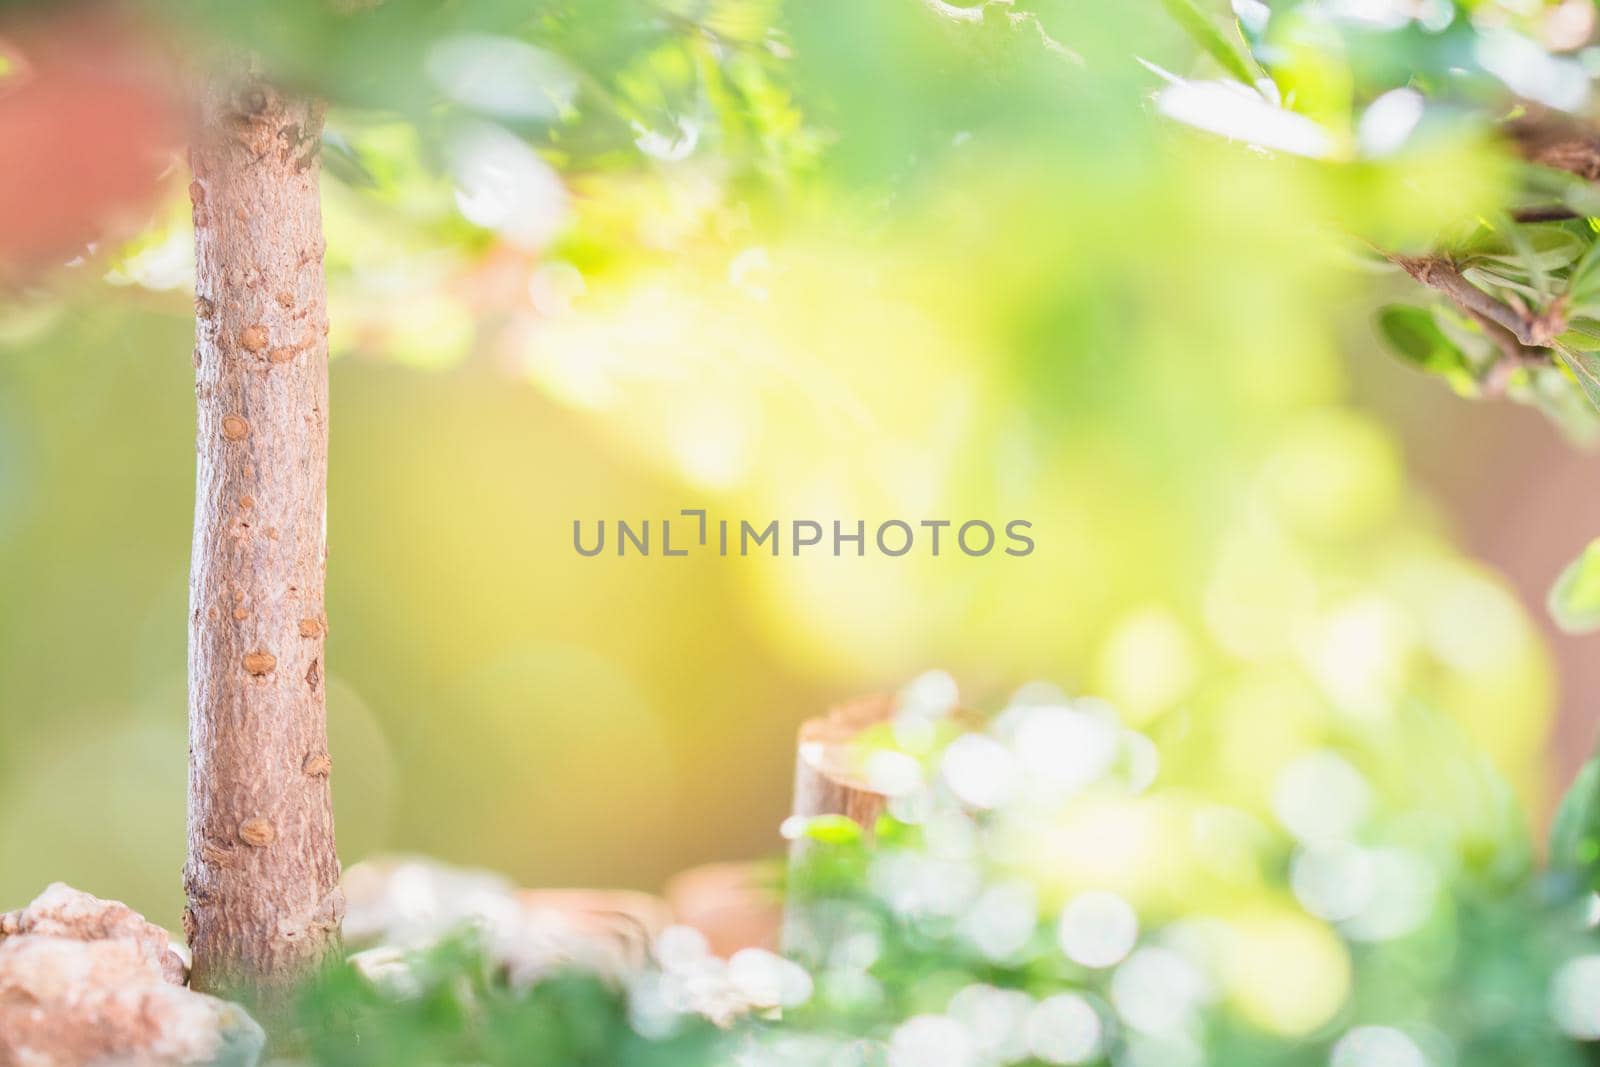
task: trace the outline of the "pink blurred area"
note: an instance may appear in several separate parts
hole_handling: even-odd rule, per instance
[[[132,17],[110,6],[89,6],[42,14],[0,15],[0,280],[15,282],[81,254],[96,239],[136,232],[146,223],[167,171],[180,160],[183,121],[172,69]]]

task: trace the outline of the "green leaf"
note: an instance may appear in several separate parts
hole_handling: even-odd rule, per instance
[[[1548,598],[1549,609],[1554,620],[1561,629],[1569,633],[1584,633],[1600,629],[1600,538],[1588,544],[1580,555],[1565,568],[1552,588]]]
[[[1526,229],[1513,224],[1506,228],[1507,236],[1518,258],[1527,269],[1530,282],[1543,295],[1549,295],[1549,270],[1564,266],[1578,256],[1576,249],[1581,249],[1581,243],[1575,237],[1570,243],[1570,249],[1563,249],[1561,255],[1572,250],[1572,258],[1560,263],[1547,264],[1548,257],[1537,251]],[[1572,236],[1564,231],[1559,231],[1565,236]]]
[[[1577,877],[1585,889],[1600,888],[1600,831],[1600,759],[1591,758],[1583,767],[1561,801],[1551,831],[1549,845],[1549,864],[1553,871],[1569,873]]]
[[[863,832],[859,824],[843,815],[822,815],[811,818],[805,826],[804,835],[808,838],[822,843],[834,845],[848,844],[862,840]]]
[[[1572,268],[1568,275],[1565,292],[1571,305],[1579,305],[1595,295],[1600,289],[1600,254],[1600,240],[1592,240],[1583,255]]]
[[[1528,302],[1538,303],[1545,296],[1527,282],[1526,277],[1513,269],[1495,264],[1491,270],[1486,265],[1487,261],[1481,261],[1478,265],[1462,268],[1462,275],[1474,285],[1504,301],[1509,293],[1514,293]]]
[[[1545,165],[1526,163],[1518,166],[1520,181],[1530,192],[1554,196],[1577,214],[1585,216],[1600,216],[1600,191],[1591,183],[1578,175]]]
[[[1541,275],[1559,270],[1579,260],[1590,246],[1583,238],[1560,224],[1540,224],[1506,227],[1492,236],[1470,255],[1472,264],[1486,265],[1497,273],[1527,281],[1538,279]]]
[[[1163,0],[1163,4],[1171,15],[1198,45],[1231,75],[1247,85],[1254,85],[1263,74],[1246,47],[1238,31],[1237,22],[1233,21],[1230,33],[1224,33],[1211,16],[1202,9],[1196,0]]]
[[[1557,343],[1576,352],[1590,353],[1600,351],[1600,323],[1592,319],[1587,319],[1571,323],[1568,329],[1556,338]]]
[[[1407,305],[1388,305],[1378,312],[1378,329],[1398,356],[1422,370],[1452,379],[1452,384],[1462,384],[1463,375],[1469,384],[1473,376],[1471,360],[1442,330],[1430,312],[1423,308]]]
[[[1559,358],[1577,381],[1584,394],[1595,407],[1600,411],[1600,352],[1581,351],[1559,344],[1554,347]]]

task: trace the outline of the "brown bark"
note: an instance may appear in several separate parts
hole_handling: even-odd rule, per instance
[[[1550,344],[1567,326],[1565,304],[1556,302],[1539,315],[1501,302],[1467,281],[1445,255],[1433,254],[1415,257],[1383,253],[1420,283],[1447,296],[1461,311],[1476,321],[1504,356],[1485,382],[1490,392],[1502,392],[1509,373],[1520,367],[1552,362]],[[1529,163],[1564,171],[1591,183],[1600,181],[1600,131],[1573,116],[1524,102],[1519,115],[1501,126],[1509,150]],[[1517,223],[1561,221],[1581,217],[1567,204],[1548,204],[1511,209],[1510,216]]]
[[[889,720],[894,713],[895,699],[887,695],[863,698],[834,708],[826,715],[804,721],[798,732],[796,772],[792,816],[806,818],[838,814],[851,819],[870,832],[887,806],[888,796],[876,790],[861,776],[855,757],[855,741],[864,730]],[[838,934],[825,911],[821,913],[791,888],[784,910],[780,938],[784,951],[816,964],[825,958],[826,948]],[[794,840],[789,851],[790,876],[801,869],[809,851],[809,842],[803,837]]]
[[[1565,297],[1559,297],[1540,313],[1533,313],[1520,304],[1514,308],[1473,285],[1446,256],[1438,255],[1415,257],[1387,254],[1388,258],[1420,283],[1447,296],[1461,312],[1473,320],[1500,352],[1500,357],[1483,378],[1482,385],[1487,395],[1504,395],[1513,374],[1520,369],[1550,364],[1554,357],[1550,345],[1567,326]]]
[[[1519,116],[1505,124],[1505,131],[1515,152],[1529,162],[1568,172],[1592,182],[1600,179],[1600,134],[1587,123],[1564,113],[1534,105],[1524,105]]]
[[[1467,280],[1447,257],[1437,255],[1410,257],[1390,254],[1388,258],[1420,283],[1446,295],[1465,313],[1480,321],[1492,323],[1509,334],[1523,346],[1537,348],[1547,346],[1553,338],[1566,328],[1558,307],[1553,315],[1535,315],[1503,303]]]
[[[190,770],[185,930],[194,955],[192,982],[198,989],[246,992],[268,1005],[338,952],[342,907],[330,795],[323,680],[327,386],[326,305],[318,182],[321,108],[250,80],[206,93],[191,158],[196,250],[198,461],[190,597],[189,686]]]

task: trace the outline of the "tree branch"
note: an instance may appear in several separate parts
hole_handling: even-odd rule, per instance
[[[1504,395],[1516,370],[1553,364],[1554,355],[1550,347],[1555,337],[1566,329],[1565,299],[1558,296],[1542,313],[1533,313],[1519,302],[1515,306],[1501,301],[1475,286],[1444,256],[1413,257],[1386,254],[1386,258],[1398,265],[1419,282],[1447,296],[1456,307],[1476,323],[1501,354],[1482,379],[1483,391],[1492,396]]]
[[[1446,295],[1464,312],[1478,321],[1491,323],[1507,333],[1522,346],[1537,349],[1548,348],[1552,340],[1566,328],[1565,300],[1558,297],[1543,312],[1535,314],[1524,307],[1515,307],[1499,300],[1471,283],[1446,256],[1410,257],[1387,253],[1386,258],[1398,265],[1419,282]]]
[[[1600,180],[1600,133],[1586,122],[1548,108],[1527,106],[1520,116],[1506,123],[1503,128],[1519,155],[1528,162],[1567,172],[1591,182]]]
[[[1566,221],[1582,217],[1577,211],[1562,205],[1542,206],[1516,209],[1511,212],[1512,220],[1519,223],[1532,223]]]

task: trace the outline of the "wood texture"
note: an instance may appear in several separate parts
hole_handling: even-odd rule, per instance
[[[859,699],[832,709],[827,715],[804,721],[798,731],[796,770],[792,814],[802,818],[840,814],[853,820],[870,833],[888,804],[886,795],[872,788],[860,775],[854,755],[854,742],[864,730],[889,720],[894,712],[895,698],[885,695]],[[818,909],[792,888],[785,902],[780,939],[784,951],[811,965],[820,965],[826,958],[830,945],[844,932],[836,928],[828,909]],[[791,876],[802,868],[812,843],[802,836],[793,840],[788,856]]]
[[[870,830],[886,806],[887,798],[880,792],[873,790],[856,772],[850,757],[851,746],[857,735],[869,727],[888,720],[893,712],[893,698],[885,695],[865,698],[836,707],[827,715],[805,721],[800,728],[797,740],[797,760],[792,814],[807,817],[833,814],[844,815]]]
[[[342,905],[330,796],[324,696],[325,496],[328,400],[324,252],[318,188],[321,109],[249,79],[206,94],[191,158],[196,251],[197,486],[190,594],[189,687],[190,770],[185,929],[194,957],[192,983],[198,989],[247,992],[268,1003],[337,952]]]

